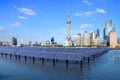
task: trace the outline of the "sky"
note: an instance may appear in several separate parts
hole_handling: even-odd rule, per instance
[[[29,40],[33,41],[31,42],[37,41],[39,42],[43,42],[47,40],[51,40],[51,37],[54,37],[55,42],[60,43],[64,43],[65,40],[67,35],[66,28],[67,30],[67,25],[66,20],[67,22],[68,9],[68,7],[70,12],[71,26],[71,37],[74,35],[78,35],[76,34],[81,33],[83,34],[84,31],[87,31],[89,33],[91,31],[96,31],[97,28],[101,29],[100,30],[100,35],[102,39],[103,35],[104,22],[110,20],[110,19],[113,20],[113,25],[114,25],[116,29],[117,37],[120,37],[120,33],[119,35],[120,29],[119,30],[120,24],[120,9],[120,0],[0,0],[0,41],[10,41],[12,36],[15,36],[18,40],[18,42],[23,43],[28,43]]]

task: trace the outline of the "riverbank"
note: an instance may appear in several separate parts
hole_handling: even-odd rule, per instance
[[[120,50],[120,47],[115,47],[117,48],[110,48],[113,50]]]

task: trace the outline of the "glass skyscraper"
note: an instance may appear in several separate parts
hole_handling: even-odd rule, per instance
[[[108,20],[110,21],[105,22],[103,33],[104,34],[104,38],[107,42],[107,46],[109,46],[109,40],[110,42],[109,38],[109,35],[111,31],[115,31],[115,27],[113,26],[112,25],[112,20]]]
[[[97,37],[100,37],[100,30],[98,29],[97,28],[96,33]]]

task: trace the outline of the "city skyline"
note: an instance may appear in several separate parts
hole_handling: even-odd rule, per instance
[[[71,37],[79,33],[84,33],[84,31],[88,31],[86,32],[90,33],[90,31],[96,31],[97,28],[101,29],[100,30],[100,37],[103,37],[103,34],[104,22],[111,19],[113,22],[114,27],[115,25],[116,30],[117,38],[120,37],[119,33],[118,35],[119,29],[119,16],[118,18],[120,11],[118,11],[118,10],[120,6],[119,5],[120,1],[108,0],[99,0],[97,1],[93,0],[94,1],[86,0],[74,0],[76,1],[70,0],[71,1],[59,0],[55,1],[51,0],[52,1],[46,0],[35,0],[37,1],[31,0],[22,1],[12,0],[11,1],[5,0],[1,0],[0,7],[1,12],[0,27],[0,40],[5,40],[10,41],[11,37],[11,36],[15,36],[18,40],[18,42],[24,42],[28,43],[30,39],[32,41],[37,41],[41,42],[52,39],[50,38],[53,37],[54,37],[56,42],[60,43],[64,43],[65,40],[67,35],[67,24],[66,24],[68,12],[68,8],[70,8],[70,12],[71,24]]]

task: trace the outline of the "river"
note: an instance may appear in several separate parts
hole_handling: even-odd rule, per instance
[[[42,62],[38,60],[34,63],[33,64],[31,60],[28,60],[26,63],[25,61],[21,59],[20,61],[13,59],[15,58],[11,59],[9,57],[5,58],[6,57],[0,57],[0,80],[120,80],[120,51],[118,50],[111,50],[109,51],[98,58],[94,59],[96,60],[91,60],[89,64],[85,59],[81,68],[80,64],[69,64],[66,68],[66,64],[62,62],[58,62],[54,67],[52,63],[53,62],[45,62],[43,65]]]

